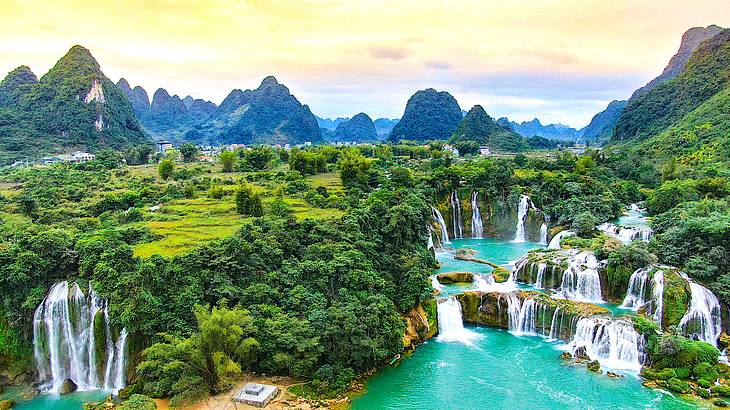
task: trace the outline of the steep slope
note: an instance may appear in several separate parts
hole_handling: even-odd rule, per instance
[[[69,151],[75,149],[97,150],[104,148],[119,149],[149,141],[143,132],[124,93],[104,75],[97,62],[86,48],[75,46],[36,84],[27,83],[21,87],[24,91],[14,106],[4,108],[0,129],[0,162],[7,162],[27,156],[36,157],[53,152]],[[26,79],[31,77],[26,73]]]
[[[393,127],[388,140],[394,142],[405,139],[418,141],[437,140],[444,140],[449,138],[462,120],[461,110],[456,100],[446,91],[439,92],[434,89],[431,88],[419,91],[409,98],[402,119]]]
[[[27,94],[38,81],[38,79],[28,66],[20,66],[9,73],[6,77],[0,84],[0,106],[11,106],[17,104],[22,95]]]
[[[632,101],[627,105],[617,123],[613,138],[617,140],[644,140],[649,137],[657,135],[680,120],[716,95],[730,86],[730,28],[701,44],[689,60],[684,70],[675,78],[659,85]]]
[[[137,116],[141,123],[144,123],[144,119],[149,115],[150,105],[150,100],[145,90],[141,87],[137,86],[132,89],[126,79],[122,78],[118,81],[117,85],[126,95],[131,105],[136,116]]]
[[[286,86],[279,84],[273,75],[265,78],[257,89],[244,91],[238,90],[232,91],[221,104],[209,121],[193,129],[185,134],[186,139],[214,143],[225,143],[265,144],[282,143],[298,144],[306,142],[319,143],[323,141],[316,118],[307,105],[303,105],[291,94]]]
[[[700,27],[689,28],[683,35],[677,53],[673,56],[661,74],[634,92],[628,101],[614,101],[603,111],[597,114],[584,130],[583,141],[603,143],[610,139],[623,110],[627,105],[632,103],[640,97],[660,85],[678,76],[685,68],[691,56],[703,42],[719,34],[723,29],[715,25],[711,25],[706,28]]]
[[[613,133],[613,130],[620,116],[628,101],[624,100],[613,100],[605,109],[594,116],[586,127],[582,129],[582,133],[581,140],[591,142],[604,142],[610,139]]]
[[[366,113],[359,113],[347,121],[339,124],[334,132],[333,141],[346,142],[362,142],[375,141],[379,138],[374,124],[371,118]]]
[[[522,136],[511,130],[501,126],[490,117],[480,105],[475,105],[467,114],[460,123],[449,140],[450,143],[469,142],[474,142],[480,145],[485,145],[495,150],[510,151],[518,151],[526,149],[527,145]]]
[[[646,85],[640,88],[633,93],[630,100],[637,98],[664,82],[674,78],[682,72],[693,53],[699,47],[701,43],[715,36],[723,31],[723,28],[715,25],[711,25],[705,28],[701,27],[694,27],[688,30],[683,34],[679,48],[676,54],[670,60],[668,64],[660,75],[652,80]]]

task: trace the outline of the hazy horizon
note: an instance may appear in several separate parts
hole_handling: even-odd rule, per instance
[[[728,19],[718,20],[717,10],[728,6],[726,1],[709,0],[678,4],[670,1],[612,2],[565,0],[551,3],[524,1],[514,4],[468,1],[453,5],[439,2],[359,3],[330,0],[276,2],[219,0],[202,3],[169,0],[113,2],[100,7],[89,1],[60,1],[49,5],[39,1],[8,1],[0,5],[8,32],[0,46],[0,71],[3,75],[20,65],[28,65],[40,78],[74,43],[87,47],[96,58],[107,76],[116,82],[121,77],[146,89],[150,97],[158,87],[183,97],[187,95],[220,103],[232,89],[254,89],[267,75],[273,75],[319,118],[351,117],[362,111],[374,118],[401,118],[407,99],[418,89],[431,88],[451,92],[465,111],[479,103],[495,118],[505,116],[517,122],[538,118],[543,124],[560,123],[581,129],[612,100],[628,98],[633,91],[658,75],[678,48],[682,34],[691,27],[712,25],[730,26]]]

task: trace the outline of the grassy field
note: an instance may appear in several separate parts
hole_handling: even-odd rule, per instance
[[[232,235],[239,230],[241,226],[252,219],[241,216],[236,211],[233,193],[237,184],[220,186],[230,194],[220,199],[213,199],[202,194],[200,198],[175,200],[168,204],[163,204],[158,211],[147,211],[145,215],[145,224],[157,235],[162,237],[157,241],[136,245],[135,256],[146,258],[158,253],[163,256],[172,256],[189,251],[208,242]],[[344,212],[337,209],[314,208],[302,199],[284,195],[284,200],[290,205],[297,220],[309,218],[318,219],[328,219],[341,217]],[[308,178],[314,187],[323,186],[330,192],[342,192],[342,187],[338,174],[330,173],[313,176]],[[208,176],[224,180],[230,178],[236,181],[247,174],[243,173],[222,173],[218,164],[182,164],[182,166],[202,166],[208,168]],[[272,184],[265,186],[257,184],[251,184],[254,190],[262,196],[262,201],[265,209],[274,199],[273,190],[277,187]],[[133,175],[158,178],[156,167],[150,165],[129,168]]]

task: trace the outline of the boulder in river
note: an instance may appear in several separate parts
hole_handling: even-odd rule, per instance
[[[437,280],[442,284],[465,283],[472,283],[474,279],[473,273],[468,272],[450,272],[437,275]]]
[[[71,393],[76,391],[78,387],[76,383],[72,380],[67,378],[63,382],[60,390],[60,394],[63,395]]]
[[[5,400],[1,400],[0,403],[0,410],[8,410],[12,408],[15,404],[15,399],[9,399]]]
[[[599,372],[600,370],[600,363],[596,360],[590,361],[587,365],[588,370],[595,372]]]
[[[586,347],[584,346],[578,346],[575,350],[573,354],[573,355],[576,359],[589,360],[590,360],[590,358],[587,353]]]

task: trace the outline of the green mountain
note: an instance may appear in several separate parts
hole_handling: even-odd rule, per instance
[[[624,108],[635,101],[640,97],[662,84],[678,76],[685,68],[692,55],[703,42],[714,37],[723,31],[721,27],[711,25],[707,27],[693,27],[686,31],[683,35],[677,52],[670,60],[660,75],[656,77],[644,86],[636,90],[627,101],[612,101],[605,110],[595,115],[589,125],[585,128],[582,139],[589,142],[605,143],[611,138]]]
[[[65,152],[80,149],[93,151],[105,148],[119,149],[149,141],[143,132],[124,93],[104,75],[97,62],[86,48],[75,46],[38,82],[33,81],[35,76],[25,67],[20,67],[9,74],[0,87],[3,103],[0,107],[0,163],[6,163],[26,157],[36,158],[46,154]]]
[[[2,82],[0,82],[0,107],[7,106],[13,106],[17,104],[22,96],[22,95],[27,94],[34,85],[38,83],[38,79],[28,66],[21,66],[10,72]]]
[[[493,150],[510,151],[520,151],[527,148],[527,144],[521,135],[508,128],[501,126],[491,117],[486,113],[482,106],[476,104],[467,114],[459,124],[449,140],[450,143],[455,144],[467,142],[474,142],[480,145],[485,145]]]
[[[701,44],[689,60],[683,72],[673,79],[665,82],[630,102],[624,110],[617,124],[613,138],[617,140],[643,140],[656,135],[679,122],[686,116],[716,95],[730,86],[730,28]]]
[[[346,142],[358,142],[377,141],[379,138],[374,124],[371,118],[366,113],[359,113],[348,120],[337,125],[332,138],[333,141]]]
[[[393,128],[389,137],[389,141],[394,142],[401,140],[425,141],[430,140],[445,140],[449,138],[462,120],[461,110],[456,100],[447,91],[439,92],[434,89],[430,88],[417,92],[408,100],[403,117]]]
[[[208,121],[186,132],[184,138],[191,141],[218,144],[240,143],[249,144],[300,144],[305,142],[318,143],[324,142],[317,121],[307,105],[303,105],[291,94],[286,86],[279,84],[273,75],[265,78],[257,89],[241,91],[237,89],[232,91],[215,111]]]

